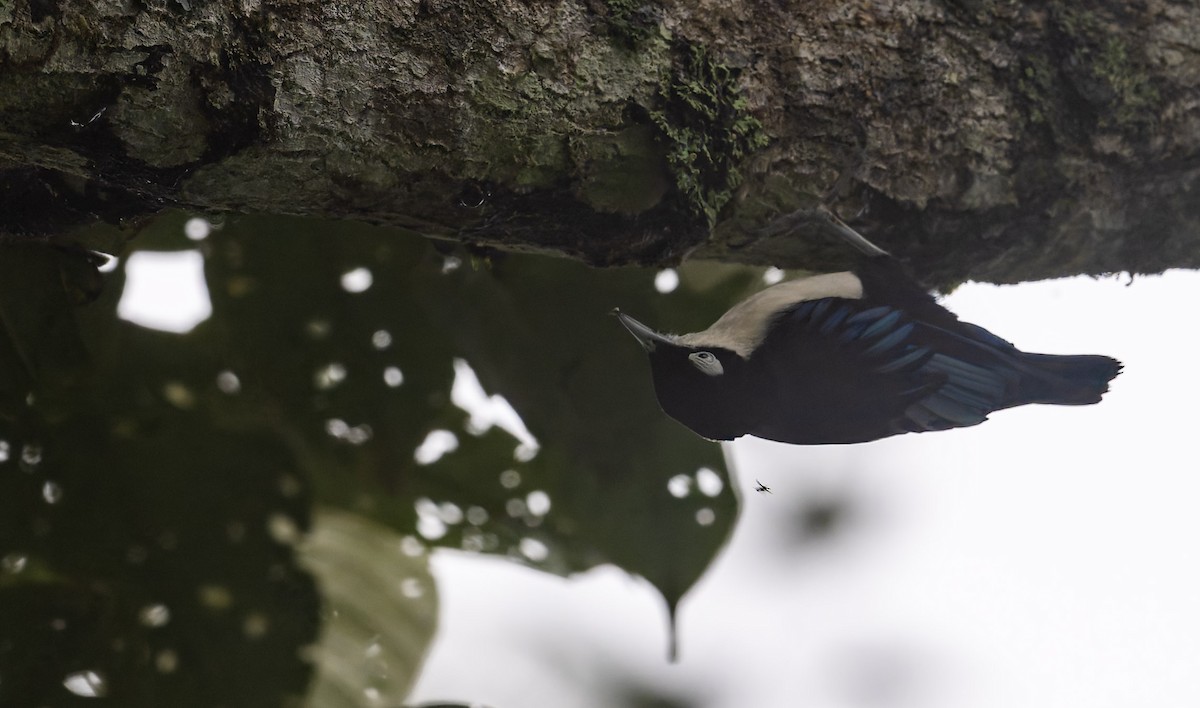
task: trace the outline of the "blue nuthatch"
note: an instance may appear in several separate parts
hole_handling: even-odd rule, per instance
[[[1055,355],[1027,353],[979,326],[961,321],[906,275],[898,262],[832,215],[827,216],[836,231],[865,255],[851,271],[812,276],[772,286],[735,305],[705,330],[685,335],[661,334],[622,312],[615,313],[649,355],[655,391],[664,411],[699,435],[714,440],[729,440],[745,435],[794,444],[860,443],[908,432],[922,432],[978,425],[993,411],[1031,403],[1081,405],[1097,403],[1122,367],[1116,359],[1098,355]]]

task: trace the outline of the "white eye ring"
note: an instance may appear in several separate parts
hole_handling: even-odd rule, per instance
[[[723,374],[723,367],[719,359],[710,352],[706,351],[700,351],[689,354],[689,359],[693,365],[703,373],[710,376],[718,376]]]

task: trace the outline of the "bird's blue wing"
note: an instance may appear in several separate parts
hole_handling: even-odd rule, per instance
[[[857,371],[862,385],[874,387],[880,394],[900,398],[896,426],[912,432],[970,426],[983,422],[991,411],[1004,406],[1020,377],[1008,353],[1017,351],[1009,343],[976,326],[970,338],[910,318],[899,309],[884,305],[872,307],[851,299],[827,298],[798,304],[782,315],[804,331],[799,336],[820,340],[819,347],[838,357],[840,367]]]

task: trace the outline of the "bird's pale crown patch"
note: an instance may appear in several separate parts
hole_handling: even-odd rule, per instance
[[[861,299],[863,295],[862,283],[858,277],[849,271],[814,276],[780,283],[757,293],[735,305],[705,330],[676,337],[676,343],[690,347],[717,347],[733,351],[745,360],[765,337],[771,316],[787,307],[801,302],[829,297]]]

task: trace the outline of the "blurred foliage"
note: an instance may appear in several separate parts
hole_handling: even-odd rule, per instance
[[[399,701],[416,675],[436,624],[436,591],[423,557],[432,546],[498,554],[547,572],[567,574],[610,562],[655,584],[672,610],[713,559],[732,529],[738,508],[719,447],[697,438],[658,410],[641,350],[607,313],[618,305],[645,320],[688,331],[702,327],[759,282],[757,271],[699,265],[685,272],[679,292],[659,296],[647,270],[593,270],[573,262],[526,256],[441,251],[412,236],[359,225],[273,217],[229,220],[199,243],[183,238],[184,215],[171,214],[144,229],[134,245],[165,250],[200,249],[214,315],[185,335],[152,331],[116,318],[123,269],[111,273],[97,302],[77,307],[95,272],[77,253],[44,246],[4,247],[0,260],[0,704],[157,706],[297,704],[308,691],[314,706]],[[469,364],[488,393],[503,395],[538,442],[528,446],[498,427],[480,428],[452,399],[456,358]],[[692,483],[701,467],[717,471],[724,488],[709,497]],[[415,454],[434,430],[454,448],[439,457]],[[683,475],[688,495],[669,493],[667,480]],[[307,537],[313,504],[328,507]],[[697,511],[714,511],[713,523],[698,524]]]
[[[6,296],[0,298],[0,319],[7,336],[0,336],[0,416],[7,418],[16,416],[34,379],[55,381],[57,390],[69,389],[86,366],[86,352],[78,332],[71,294],[79,289],[77,283],[82,279],[65,277],[78,269],[90,275],[96,270],[87,263],[82,251],[68,251],[36,243],[5,245],[0,260],[0,284]]]
[[[274,705],[285,695],[302,696],[309,681],[309,667],[295,660],[295,648],[314,641],[318,600],[310,577],[296,568],[290,547],[271,535],[270,528],[297,529],[305,525],[308,512],[306,495],[284,493],[294,464],[289,453],[270,436],[201,427],[178,416],[166,416],[144,428],[89,412],[56,425],[23,424],[3,436],[12,451],[0,478],[0,573],[0,705],[71,705],[73,696],[64,682],[68,676],[94,675],[91,704],[122,706],[201,705]]]
[[[299,546],[303,564],[318,578],[324,604],[321,641],[313,650],[318,672],[307,703],[322,708],[337,708],[364,705],[400,705],[416,680],[421,659],[436,627],[437,599],[426,553],[418,546],[406,545],[398,534],[353,514],[329,510],[318,513],[312,531]]]

